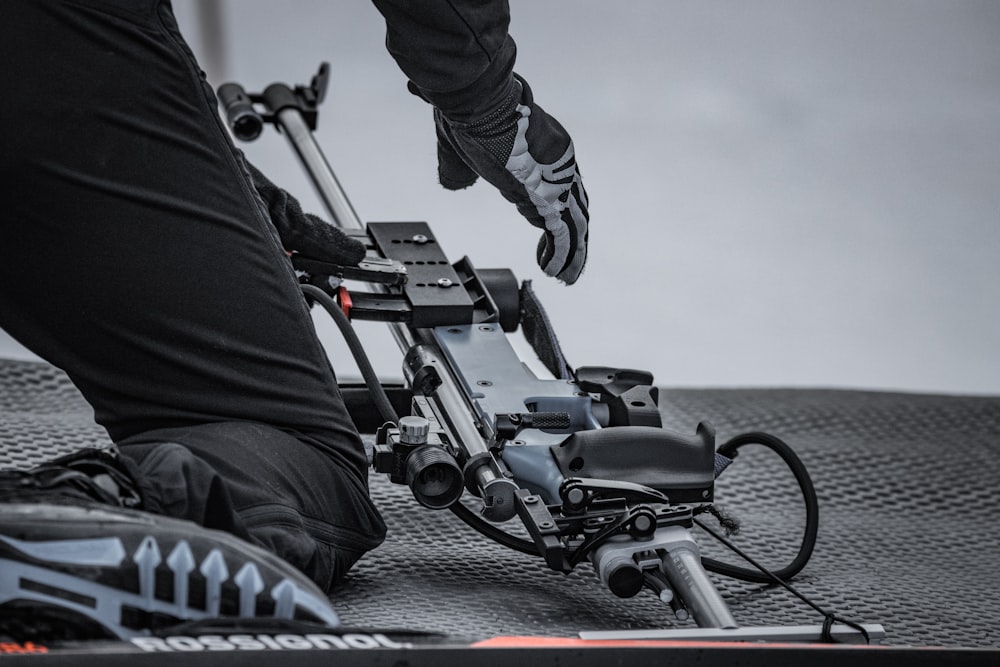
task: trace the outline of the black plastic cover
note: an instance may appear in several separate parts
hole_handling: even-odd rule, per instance
[[[694,435],[688,436],[665,429],[645,426],[624,426],[576,432],[559,445],[551,448],[561,471],[565,477],[582,477],[630,482],[653,488],[666,494],[672,503],[706,502],[711,500],[714,480],[715,431],[707,422],[701,422]]]

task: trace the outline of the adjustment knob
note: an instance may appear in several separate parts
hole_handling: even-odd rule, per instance
[[[626,598],[635,596],[642,590],[644,581],[642,572],[635,562],[629,557],[615,557],[608,563],[605,571],[601,573],[606,579],[606,585],[618,597]]]
[[[398,423],[401,443],[414,445],[423,444],[427,442],[429,431],[429,422],[426,418],[418,416],[405,416],[400,419]]]

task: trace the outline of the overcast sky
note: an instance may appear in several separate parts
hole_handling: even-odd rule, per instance
[[[404,79],[385,50],[382,19],[367,0],[219,1],[220,28],[203,26],[208,13],[193,0],[173,0],[183,27],[215,85],[235,79],[254,91],[275,80],[305,84],[323,59],[332,62],[332,87],[321,113],[318,138],[363,220],[427,220],[452,260],[467,255],[480,267],[508,266],[540,291],[572,364],[648,368],[666,386],[813,386],[1000,394],[1000,3],[991,1],[873,0],[626,0],[512,0],[512,32],[519,46],[518,70],[532,83],[538,101],[571,131],[591,201],[592,245],[587,271],[577,285],[566,288],[543,276],[533,262],[536,232],[486,183],[454,194],[436,184],[434,136],[429,108],[406,91]],[[283,139],[273,133],[245,148],[252,160],[316,211],[319,207]],[[362,326],[381,374],[399,376],[399,354],[381,325]],[[353,373],[330,326],[319,324],[343,375]],[[14,344],[0,339],[0,355],[25,356]]]

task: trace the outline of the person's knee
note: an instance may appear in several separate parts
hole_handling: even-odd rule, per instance
[[[212,466],[183,445],[172,442],[164,442],[132,446],[125,445],[120,448],[123,453],[132,457],[140,474],[147,510],[153,513],[189,520],[209,528],[224,530],[242,537],[247,537],[246,529],[239,522],[227,489],[219,474]]]
[[[120,444],[123,453],[130,454],[142,472],[154,503],[150,503],[150,511],[192,520],[208,527],[226,530],[266,548],[304,572],[325,589],[340,579],[363,554],[381,544],[387,529],[362,480],[316,448],[286,432],[263,424],[234,422],[153,431]]]

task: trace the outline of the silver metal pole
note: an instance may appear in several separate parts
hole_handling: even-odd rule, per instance
[[[288,140],[304,165],[321,200],[330,214],[334,223],[339,227],[350,230],[363,230],[364,226],[350,202],[299,110],[295,108],[286,108],[277,113],[277,119]]]
[[[334,224],[344,230],[364,230],[365,226],[354,209],[312,133],[298,109],[289,107],[281,110],[277,115],[277,120],[287,139],[300,159],[315,188],[318,195],[329,213]],[[400,350],[405,353],[417,342],[409,327],[399,323],[389,323],[390,330]],[[385,293],[389,290],[382,285],[367,284],[367,288],[378,293]]]
[[[390,329],[401,351],[406,354],[414,349],[414,356],[424,361],[429,358],[438,369],[441,383],[434,391],[435,399],[439,402],[453,432],[465,446],[466,452],[474,462],[473,477],[484,501],[483,516],[489,520],[499,523],[513,518],[516,513],[514,498],[517,487],[512,481],[496,473],[488,462],[494,461],[486,442],[473,421],[456,419],[454,415],[467,415],[472,414],[447,367],[440,359],[433,346],[423,345],[416,349],[419,332],[401,323],[389,323]],[[290,107],[278,112],[276,119],[303,165],[334,224],[343,229],[361,230],[365,228],[330,166],[298,108]],[[385,294],[388,290],[384,285],[369,284],[368,289]],[[413,370],[404,368],[412,377]]]
[[[734,629],[738,626],[727,605],[709,578],[701,563],[700,553],[694,541],[685,543],[672,545],[662,559],[663,571],[674,590],[684,602],[700,627],[709,628]]]
[[[516,513],[515,497],[518,487],[513,481],[497,473],[491,465],[494,461],[488,445],[478,428],[472,416],[475,412],[467,403],[455,379],[434,345],[419,345],[412,349],[407,356],[404,370],[411,385],[415,384],[415,377],[425,367],[435,367],[440,383],[434,389],[433,398],[439,405],[446,424],[462,444],[469,461],[468,465],[473,467],[471,473],[484,501],[483,516],[493,522],[502,522],[513,518]]]

